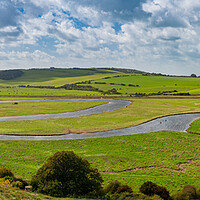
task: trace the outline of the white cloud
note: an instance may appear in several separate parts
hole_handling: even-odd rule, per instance
[[[200,55],[200,4],[199,0],[194,0],[192,3],[187,0],[165,0],[141,1],[135,1],[129,0],[121,5],[119,0],[115,0],[115,6],[112,0],[100,2],[96,0],[92,1],[40,0],[12,0],[13,4],[6,8],[10,13],[14,8],[17,18],[12,17],[0,27],[0,68],[7,66],[39,67],[50,66],[64,67],[69,66],[108,66],[131,67],[149,71],[172,73],[191,73],[191,70],[198,74],[199,69],[197,65]],[[45,47],[43,43],[43,38],[46,38]],[[30,50],[26,49],[27,44]],[[191,66],[187,68],[183,66]]]

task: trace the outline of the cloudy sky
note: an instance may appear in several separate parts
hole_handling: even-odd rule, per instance
[[[200,75],[200,0],[92,0],[0,0],[0,69],[22,68],[71,67],[117,67],[130,68],[153,72],[159,72],[169,74],[184,74],[189,75],[193,73]]]

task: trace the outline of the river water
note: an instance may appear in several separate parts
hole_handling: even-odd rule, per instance
[[[36,136],[4,135],[0,135],[0,140],[58,140],[79,139],[96,138],[117,136],[130,135],[143,133],[147,133],[161,131],[170,131],[185,132],[189,127],[192,122],[200,118],[200,113],[192,113],[188,114],[182,114],[167,116],[155,119],[136,126],[120,129],[108,131],[98,132],[92,133],[70,134],[65,135],[43,136]],[[30,120],[43,119],[54,118],[70,118],[74,117],[85,116],[93,114],[98,114],[100,113],[113,111],[127,106],[131,103],[129,101],[119,100],[109,100],[105,99],[97,100],[91,100],[84,99],[86,100],[78,99],[65,99],[64,101],[98,101],[107,102],[107,104],[100,105],[95,107],[79,111],[64,113],[53,114],[37,115],[28,116],[6,117],[0,117],[0,121],[7,121]],[[13,101],[16,102],[33,102],[33,100],[23,100],[24,101]],[[42,100],[45,101],[63,101],[63,98],[59,100]],[[2,101],[0,103],[9,102],[14,102],[12,101]],[[40,100],[34,100],[35,101],[42,101]]]

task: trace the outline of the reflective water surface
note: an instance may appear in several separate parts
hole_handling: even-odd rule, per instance
[[[0,140],[56,140],[79,139],[94,138],[107,137],[138,134],[141,133],[146,133],[160,131],[172,131],[185,132],[189,127],[191,123],[200,117],[200,113],[191,113],[189,114],[183,114],[167,116],[155,119],[139,125],[132,127],[115,130],[100,132],[91,133],[71,134],[64,135],[46,136],[28,136],[0,135]],[[83,100],[86,101],[98,101],[109,102],[105,104],[81,111],[77,111],[73,112],[57,114],[51,114],[50,118],[67,118],[80,116],[84,116],[92,114],[96,114],[116,110],[125,107],[131,103],[129,101],[117,100],[107,100],[101,99],[103,100]],[[26,120],[44,119],[46,119],[50,117],[44,118],[34,118],[36,117],[46,117],[46,115],[28,116],[33,118],[28,118],[28,119],[26,115]],[[23,118],[17,117],[11,117],[7,120],[7,117],[2,117],[4,121],[12,120],[23,120]],[[83,101],[78,99],[74,100],[75,99],[69,101]],[[62,99],[58,101],[63,101]],[[39,101],[41,100],[36,100]]]

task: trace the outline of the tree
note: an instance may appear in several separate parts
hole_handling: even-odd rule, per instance
[[[191,77],[197,77],[196,74],[191,74]]]
[[[58,152],[48,159],[46,163],[37,171],[36,175],[32,178],[31,183],[33,190],[41,193],[46,194],[53,196],[61,197],[75,195],[100,195],[102,190],[101,184],[103,180],[99,173],[97,169],[92,168],[87,160],[80,157],[75,154],[71,151],[61,151],[63,152]]]

